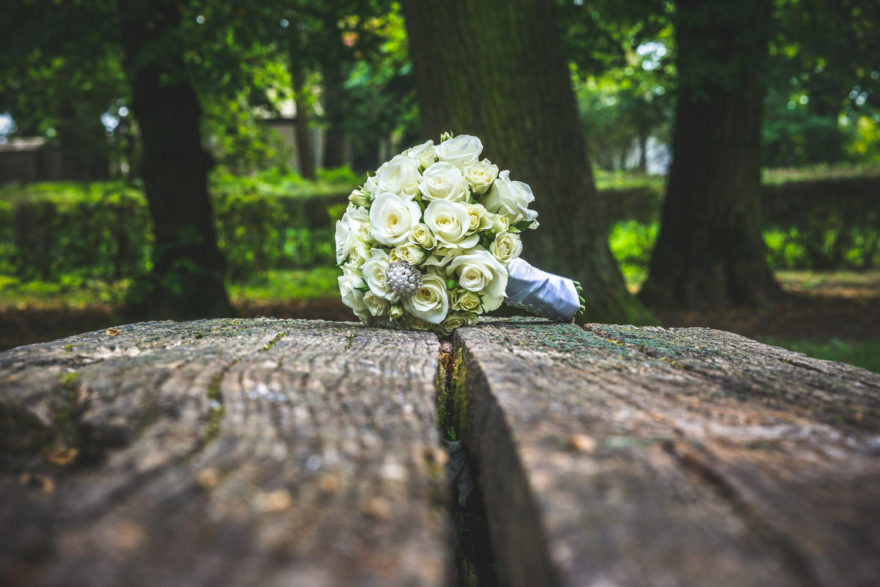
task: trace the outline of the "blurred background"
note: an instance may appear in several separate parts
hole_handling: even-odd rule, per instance
[[[338,298],[333,225],[347,207],[347,194],[382,163],[404,149],[448,131],[481,136],[487,157],[533,187],[542,227],[525,241],[524,257],[538,266],[578,278],[587,285],[588,321],[714,326],[811,354],[880,370],[880,2],[864,0],[497,0],[438,2],[275,0],[253,3],[206,0],[17,0],[0,13],[0,349],[141,319],[261,315],[353,320]]]

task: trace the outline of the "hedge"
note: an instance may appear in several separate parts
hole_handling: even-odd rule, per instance
[[[26,279],[50,280],[64,273],[113,280],[148,271],[151,242],[150,219],[142,192],[120,183],[53,183],[0,189],[0,274]],[[880,177],[791,182],[763,187],[765,237],[771,245],[770,261],[777,267],[804,268],[847,267],[863,268],[880,266]],[[232,279],[242,278],[271,269],[309,268],[334,264],[333,223],[345,209],[347,193],[287,196],[278,188],[264,189],[257,184],[244,181],[215,187],[212,196],[220,248],[226,256]],[[609,229],[623,219],[649,226],[660,218],[663,197],[657,186],[602,189],[599,196]]]

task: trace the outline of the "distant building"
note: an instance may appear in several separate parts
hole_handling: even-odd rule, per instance
[[[0,186],[12,183],[25,184],[46,181],[105,179],[109,176],[109,164],[105,158],[94,161],[87,168],[68,152],[61,147],[52,144],[42,137],[11,138],[5,143],[0,143]]]

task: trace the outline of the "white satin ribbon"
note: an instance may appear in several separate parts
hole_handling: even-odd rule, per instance
[[[518,258],[510,262],[508,268],[509,276],[505,296],[505,303],[554,320],[568,321],[579,311],[580,303],[578,293],[572,280],[537,269],[524,260]]]

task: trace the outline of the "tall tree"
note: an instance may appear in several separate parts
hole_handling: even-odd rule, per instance
[[[122,30],[123,60],[132,90],[133,110],[142,134],[143,156],[142,171],[145,190],[153,223],[154,246],[152,271],[146,282],[135,288],[131,301],[135,312],[154,317],[186,318],[228,315],[234,313],[225,290],[225,262],[217,247],[217,239],[207,187],[207,174],[211,166],[211,157],[202,147],[200,130],[201,108],[195,92],[187,77],[179,31],[182,5],[174,0],[118,0],[118,13]]]
[[[417,80],[423,127],[436,138],[443,131],[476,134],[483,139],[488,157],[533,188],[542,225],[539,230],[525,235],[528,259],[548,271],[569,275],[583,282],[592,320],[642,322],[651,319],[642,306],[628,293],[618,267],[609,250],[599,213],[596,191],[578,119],[577,109],[552,1],[546,0],[426,0],[407,0],[403,6]]]
[[[759,192],[760,188],[760,140],[764,86],[761,77],[766,58],[771,5],[763,0],[678,0],[675,18],[679,83],[673,137],[673,161],[669,176],[660,232],[652,256],[648,278],[640,294],[647,303],[684,308],[710,305],[763,303],[780,291],[767,264],[760,228]]]

